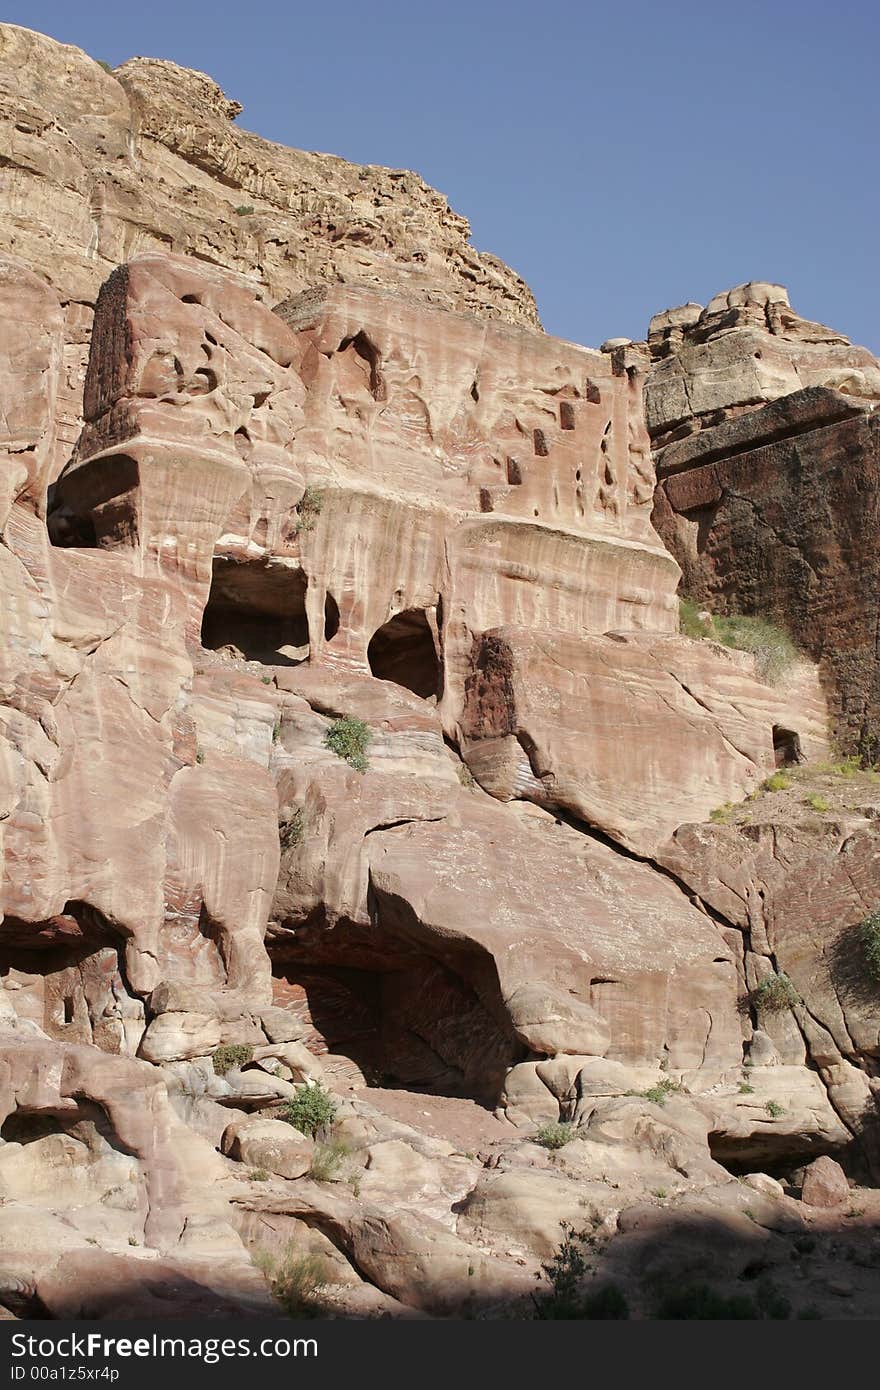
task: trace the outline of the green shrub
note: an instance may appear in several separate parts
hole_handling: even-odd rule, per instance
[[[330,1140],[316,1146],[309,1170],[309,1176],[320,1183],[330,1181],[338,1175],[346,1158],[350,1155],[351,1151],[348,1145],[339,1140]]]
[[[112,75],[114,72],[114,68],[109,62],[100,59],[96,59],[97,64],[107,73]]]
[[[304,1085],[299,1088],[295,1097],[283,1104],[278,1117],[293,1126],[305,1135],[313,1137],[319,1130],[332,1124],[336,1116],[336,1107],[332,1098],[324,1089],[319,1081],[311,1086]]]
[[[307,532],[313,530],[323,507],[323,496],[319,490],[307,485],[296,508],[298,518],[295,528],[296,532]]]
[[[812,809],[817,812],[822,813],[826,812],[830,809],[830,805],[826,798],[819,794],[813,793],[806,798],[806,804]]]
[[[369,765],[366,752],[372,736],[368,726],[365,722],[352,716],[343,716],[332,723],[325,733],[324,744],[357,771],[362,773],[366,771]]]
[[[712,823],[717,824],[727,824],[731,813],[733,809],[733,804],[729,802],[712,810],[709,818]]]
[[[789,634],[781,628],[762,618],[754,616],[732,615],[713,618],[713,627],[719,641],[729,647],[751,653],[756,658],[755,665],[756,674],[761,681],[771,685],[778,684],[788,673],[797,660],[797,650]]]
[[[279,838],[282,851],[286,852],[297,846],[303,842],[305,830],[304,821],[304,813],[302,809],[298,809],[293,815],[290,820],[279,825]]]
[[[551,1286],[549,1293],[543,1293],[534,1297],[536,1317],[541,1320],[575,1319],[579,1317],[583,1299],[580,1290],[580,1284],[587,1271],[587,1262],[584,1247],[584,1238],[576,1233],[570,1223],[562,1222],[562,1228],[564,1239],[549,1262],[542,1264],[542,1270]]]
[[[787,790],[792,786],[792,781],[790,776],[786,772],[778,771],[765,779],[762,785],[763,790],[770,792],[775,792]]]
[[[693,639],[701,639],[713,637],[712,622],[701,617],[701,606],[692,598],[682,595],[679,599],[679,628],[680,634]]]
[[[653,1086],[643,1091],[630,1090],[624,1093],[628,1096],[636,1096],[647,1099],[653,1103],[662,1107],[670,1094],[682,1092],[683,1088],[680,1083],[669,1078],[665,1078]]]
[[[754,1094],[754,1087],[744,1081],[740,1083],[738,1088],[739,1094]]]
[[[273,745],[279,742],[281,735],[281,719],[278,718],[273,725],[272,738]]]
[[[588,1271],[587,1247],[595,1241],[584,1233],[577,1234],[569,1223],[562,1222],[563,1240],[550,1261],[542,1265],[542,1271],[550,1285],[550,1291],[534,1296],[535,1316],[538,1320],[588,1319],[597,1320],[623,1320],[629,1317],[627,1300],[618,1286],[609,1283],[586,1293],[581,1288],[582,1282]]]
[[[780,1118],[785,1112],[785,1108],[776,1101],[772,1099],[766,1103],[766,1111],[772,1119]]]
[[[880,908],[876,908],[860,925],[859,932],[868,970],[874,980],[880,982]]]
[[[261,1182],[269,1180],[270,1176],[269,1171],[263,1168],[257,1168],[250,1170],[248,1176],[251,1181],[257,1181]]]
[[[751,992],[750,999],[755,1008],[764,1013],[780,1013],[801,1003],[801,998],[793,983],[784,972],[767,975]]]
[[[853,779],[862,771],[861,760],[858,756],[848,756],[831,765],[830,770],[834,775],[839,776],[847,780]]]
[[[249,1044],[228,1044],[220,1046],[213,1054],[212,1060],[215,1073],[221,1076],[225,1075],[229,1070],[243,1066],[250,1062],[253,1057],[253,1047]]]
[[[254,214],[255,210],[254,205],[239,205],[234,210],[238,216],[249,216]]]
[[[329,1281],[326,1263],[320,1257],[310,1254],[298,1254],[290,1245],[280,1260],[263,1251],[255,1252],[252,1259],[266,1279],[276,1300],[284,1311],[292,1318],[313,1318],[321,1315],[321,1307],[318,1295]]]
[[[204,763],[205,759],[204,751],[197,747],[195,758],[196,763],[200,765]]]
[[[533,1137],[533,1141],[544,1147],[553,1150],[560,1149],[575,1137],[575,1129],[571,1124],[563,1122],[549,1122],[539,1127]]]

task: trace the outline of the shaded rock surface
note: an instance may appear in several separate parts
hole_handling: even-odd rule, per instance
[[[877,1151],[878,996],[866,970],[861,922],[880,900],[873,774],[830,763],[827,716],[873,718],[867,630],[847,609],[849,561],[870,578],[875,362],[830,331],[797,318],[776,286],[751,285],[654,321],[647,347],[615,341],[600,353],[542,335],[527,290],[504,266],[467,248],[467,227],[416,177],[278,149],[232,125],[237,109],[205,75],[135,58],[110,76],[78,50],[0,26],[0,115],[10,131],[0,343],[0,1305],[11,1317],[253,1316],[275,1306],[353,1316],[532,1316],[542,1268],[574,1226],[592,1251],[585,1280],[622,1279],[638,1316],[653,1316],[663,1278],[747,1279],[756,1259],[793,1303],[871,1305],[869,1274],[828,1280],[836,1231],[851,1209],[809,1204],[829,1163],[871,1211]],[[752,656],[678,635],[677,591],[682,569],[698,598],[733,598],[764,574],[795,633],[803,580],[795,556],[822,545],[834,616],[786,683],[764,684]],[[736,480],[747,471],[785,517],[750,543],[724,508],[756,508]],[[782,729],[804,760],[773,792]],[[792,477],[812,488],[790,544]],[[838,685],[845,632],[856,655]],[[847,488],[869,499],[856,521]],[[312,1126],[307,1104],[332,1100]]]

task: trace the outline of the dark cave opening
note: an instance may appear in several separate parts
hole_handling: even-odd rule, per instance
[[[203,617],[201,637],[203,647],[212,650],[225,650],[233,656],[270,665],[295,665],[308,658],[309,630],[306,609],[307,576],[303,570],[270,559],[238,560],[219,556],[214,558],[211,590]]]
[[[126,1051],[128,1035],[143,1023],[143,1005],[132,994],[126,978],[121,938],[98,911],[81,902],[66,903],[63,912],[45,920],[31,922],[7,916],[0,925],[0,977],[10,990],[17,1018],[34,1023],[49,1037],[62,1042],[92,1045],[112,1054]]]
[[[47,525],[51,543],[57,547],[77,548],[127,549],[136,545],[138,537],[139,466],[133,458],[124,454],[114,454],[92,460],[86,464],[67,468],[47,492]]]
[[[497,1102],[507,1069],[524,1054],[503,1014],[486,1005],[486,966],[476,951],[457,950],[440,959],[401,940],[386,937],[369,945],[361,928],[335,926],[332,932],[306,930],[313,947],[306,946],[299,928],[295,939],[283,931],[267,943],[273,967],[273,1003],[296,1016],[304,1030],[305,1047],[319,1056],[328,1053],[347,1058],[363,1072],[368,1084],[472,1099],[491,1106]]]
[[[424,609],[409,609],[394,616],[374,633],[368,647],[367,655],[371,673],[379,679],[391,681],[424,698],[441,695],[442,671],[433,634]]]
[[[325,596],[324,613],[324,638],[326,642],[332,641],[339,629],[340,623],[340,615],[338,605],[333,595],[328,591]]]
[[[804,761],[800,737],[797,732],[778,725],[774,725],[772,731],[773,746],[776,766],[781,767],[795,766]]]

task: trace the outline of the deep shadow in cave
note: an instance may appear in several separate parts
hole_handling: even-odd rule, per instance
[[[308,657],[309,631],[305,603],[308,580],[304,570],[269,560],[237,560],[219,556],[214,559],[211,589],[202,624],[202,645],[208,649],[233,648],[233,655],[270,665],[295,665]]]
[[[376,631],[369,644],[367,655],[371,672],[376,678],[395,682],[423,698],[440,695],[442,671],[430,625],[424,609],[410,609],[397,614]]]
[[[306,1045],[317,1053],[329,1052],[351,1058],[372,1084],[471,1098],[489,1105],[496,1104],[507,1069],[525,1054],[505,1019],[492,960],[476,948],[452,948],[440,960],[401,938],[384,933],[379,941],[361,926],[337,924],[331,932],[317,922],[292,934],[280,930],[267,944],[273,967],[275,1004],[295,1013],[307,1027]]]
[[[61,1042],[93,1045],[108,1053],[124,1052],[127,1028],[142,1024],[143,1010],[126,983],[122,941],[99,912],[83,902],[66,903],[63,912],[43,921],[30,922],[7,916],[0,925],[0,979],[13,986],[16,1015],[36,1024],[47,1036]]]

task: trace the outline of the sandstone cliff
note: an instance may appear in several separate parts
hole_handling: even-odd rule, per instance
[[[0,1305],[12,1315],[121,1317],[198,1311],[222,1317],[269,1311],[271,1290],[248,1256],[277,1274],[286,1257],[320,1262],[323,1307],[344,1316],[532,1315],[535,1281],[571,1222],[591,1235],[592,1287],[620,1281],[637,1316],[655,1312],[657,1277],[738,1285],[757,1258],[774,1271],[774,1298],[839,1310],[830,1266],[850,1187],[876,1181],[880,996],[859,932],[880,901],[876,775],[832,760],[827,724],[841,691],[804,655],[773,685],[750,654],[678,633],[681,569],[701,601],[716,598],[699,525],[673,492],[722,432],[733,471],[774,412],[798,451],[824,409],[838,433],[811,486],[843,515],[854,475],[877,504],[868,448],[878,364],[828,331],[795,319],[771,287],[730,292],[724,306],[663,316],[649,343],[592,351],[541,334],[526,290],[502,266],[467,249],[466,226],[418,179],[274,148],[230,125],[235,109],[207,77],[139,58],[109,76],[82,54],[7,25],[0,65],[12,131],[10,252],[0,263],[0,866],[0,1183]],[[877,1274],[868,1259],[847,1293],[857,1316],[871,1306]],[[730,602],[749,602],[736,544],[724,552]],[[773,381],[756,374],[753,333],[776,339]],[[795,580],[775,590],[774,612],[796,627]],[[750,488],[775,487],[773,453],[746,475]],[[865,534],[849,521],[850,552],[873,564]],[[878,1207],[870,1185],[857,1196],[868,1227]],[[802,511],[807,545],[826,514]],[[245,190],[258,220],[233,211]],[[843,587],[842,547],[828,564]]]

